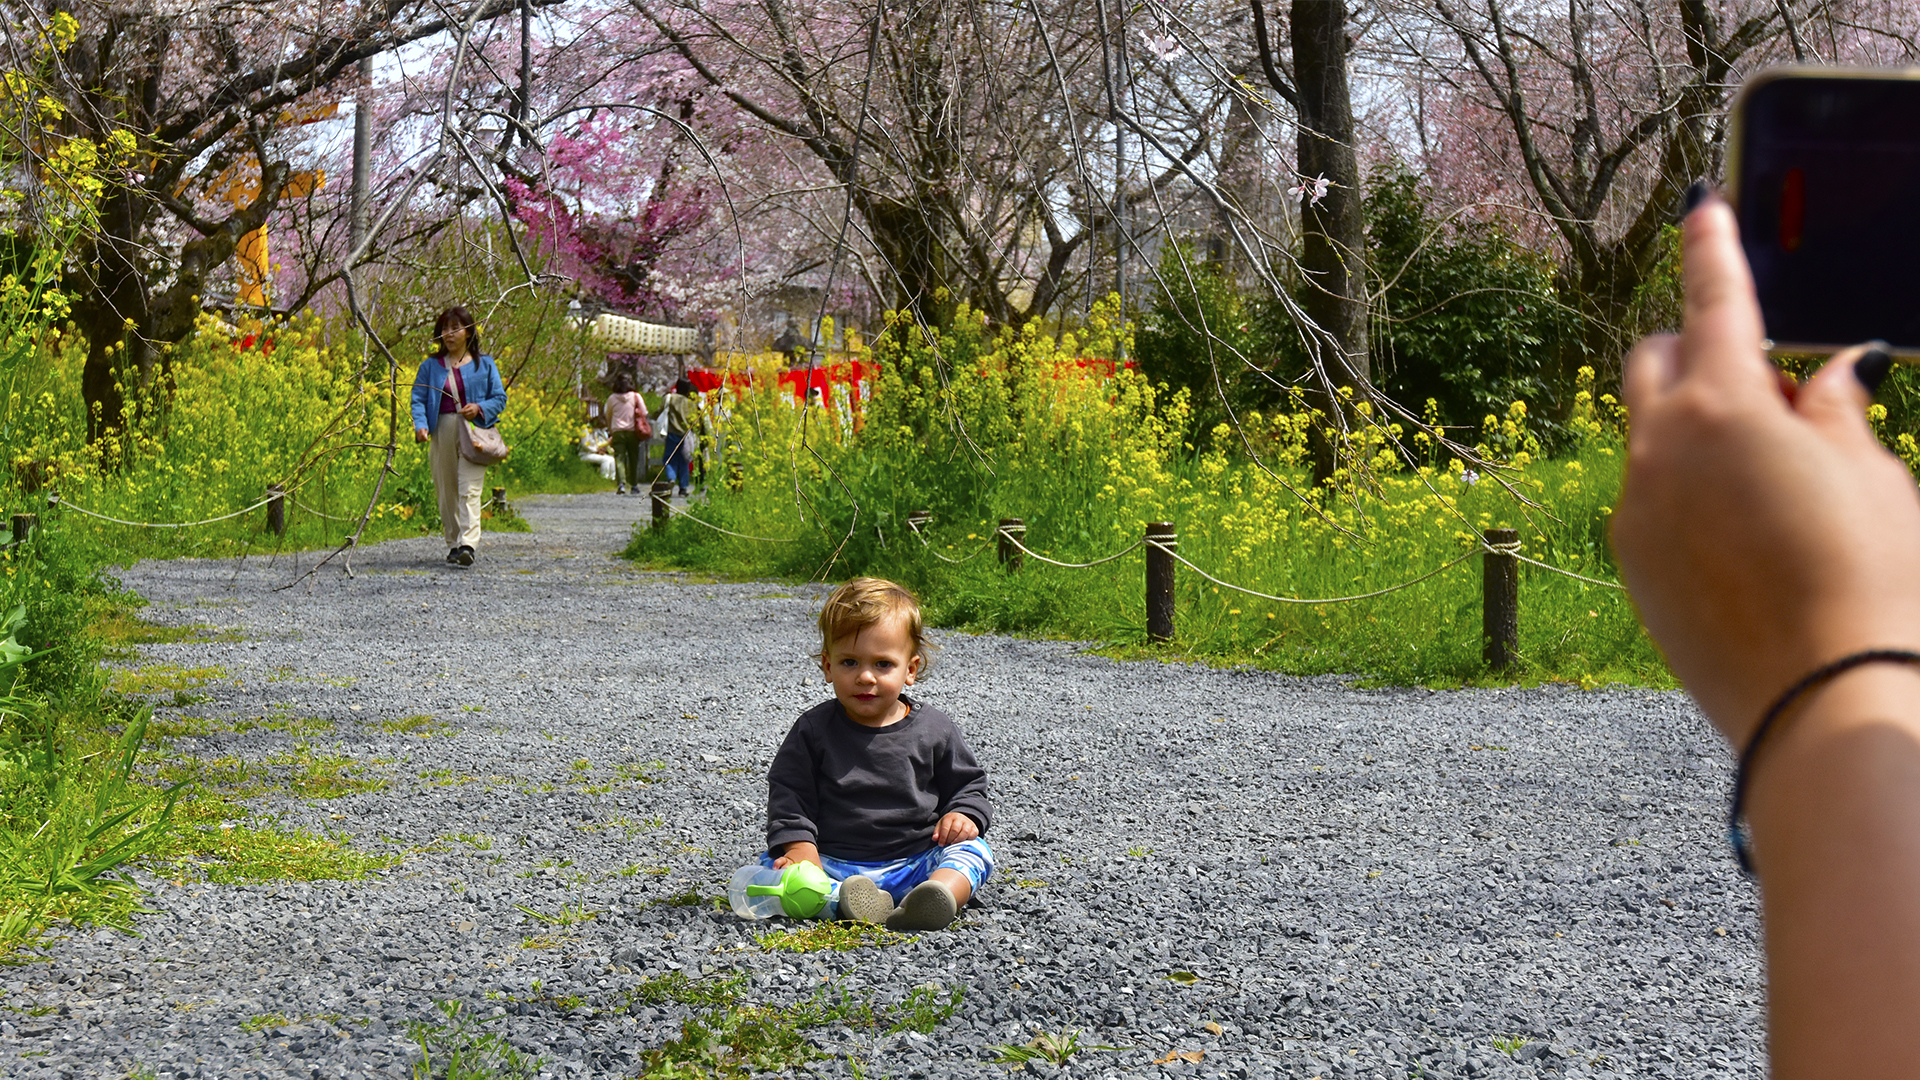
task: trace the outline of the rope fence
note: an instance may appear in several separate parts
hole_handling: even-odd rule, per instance
[[[1178,552],[1178,536],[1171,522],[1149,523],[1141,539],[1109,555],[1083,562],[1063,562],[1031,549],[1023,541],[1027,526],[1021,518],[1000,518],[989,540],[970,553],[958,558],[943,554],[926,536],[933,517],[928,510],[909,513],[905,523],[927,552],[948,563],[959,566],[997,547],[1000,563],[1009,573],[1018,571],[1026,558],[1064,569],[1092,569],[1145,549],[1148,639],[1163,642],[1173,638],[1174,564],[1182,565],[1213,585],[1274,603],[1312,606],[1355,602],[1384,596],[1419,585],[1463,564],[1478,554],[1483,558],[1483,636],[1486,662],[1495,669],[1509,669],[1518,659],[1518,565],[1524,564],[1596,587],[1625,591],[1621,584],[1576,573],[1522,554],[1517,529],[1489,528],[1467,552],[1419,576],[1385,588],[1348,596],[1313,598],[1270,594],[1228,581],[1204,569]],[[264,498],[241,510],[196,522],[162,523],[130,521],[89,510],[50,494],[48,509],[63,508],[97,519],[131,527],[181,529],[225,522],[266,506],[269,528],[284,536],[286,503],[314,516],[334,520],[352,520],[319,512],[293,498],[291,493],[274,484]],[[755,536],[718,526],[670,503],[672,483],[663,481],[652,484],[652,528],[661,529],[675,516],[720,534],[761,543],[795,543],[800,538]],[[12,523],[12,540],[0,544],[0,553],[24,543],[38,519],[34,514],[15,514]],[[491,503],[507,513],[505,488],[494,488]]]
[[[795,543],[799,538],[778,538],[754,536],[729,530],[698,518],[686,509],[674,507],[669,499],[674,485],[669,481],[655,481],[649,490],[652,506],[652,528],[663,528],[670,517],[679,517],[719,533],[757,542],[774,543]]]
[[[164,529],[179,529],[199,527],[232,519],[274,503],[282,498],[282,493],[271,490],[269,494],[257,502],[240,510],[216,517],[193,522],[163,523],[131,521],[96,512],[67,501],[56,495],[49,495],[48,500],[49,508],[61,508],[79,513],[86,516],[130,527]]]
[[[1182,565],[1213,585],[1270,602],[1310,606],[1356,602],[1384,596],[1420,585],[1478,556],[1483,557],[1483,654],[1490,668],[1505,670],[1518,660],[1518,566],[1522,563],[1593,586],[1624,592],[1622,584],[1584,575],[1523,555],[1517,529],[1489,528],[1468,551],[1417,577],[1382,589],[1345,596],[1316,598],[1277,595],[1246,587],[1216,576],[1179,553],[1177,533],[1170,522],[1149,523],[1141,539],[1106,556],[1083,562],[1066,562],[1045,555],[1024,544],[1025,522],[1017,518],[1000,519],[988,541],[964,557],[952,557],[939,550],[927,536],[932,514],[925,510],[909,513],[905,523],[929,554],[951,564],[963,564],[997,547],[1001,564],[1009,573],[1018,571],[1026,558],[1064,569],[1089,569],[1110,563],[1144,548],[1146,557],[1147,628],[1149,640],[1164,642],[1174,637],[1174,565]],[[659,490],[655,492],[655,525],[662,528],[671,515],[685,518],[715,531],[745,539],[772,542],[795,542],[791,539],[755,537],[717,527],[667,503]]]

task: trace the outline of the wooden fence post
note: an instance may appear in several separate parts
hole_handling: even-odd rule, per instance
[[[1020,570],[1023,564],[1023,554],[1013,541],[1023,539],[1026,529],[1022,518],[1001,518],[996,533],[999,560],[1009,572]]]
[[[674,485],[671,480],[654,480],[649,488],[652,508],[652,520],[651,524],[654,529],[664,529],[670,517],[670,498]]]
[[[1504,671],[1514,666],[1518,658],[1518,561],[1512,552],[1486,551],[1483,557],[1483,655],[1488,666],[1495,671]],[[1519,532],[1511,528],[1489,528],[1485,534],[1485,542],[1491,547],[1518,545]]]
[[[1171,522],[1152,522],[1145,526],[1146,607],[1148,639],[1154,642],[1168,642],[1174,637],[1174,602],[1175,560],[1171,551],[1177,550],[1177,534]]]
[[[11,526],[12,544],[17,545],[25,543],[31,532],[38,524],[38,515],[27,513],[18,513],[11,516]]]
[[[270,498],[267,504],[267,519],[269,529],[278,537],[284,537],[286,530],[286,516],[284,486],[277,484],[268,485],[267,492]]]

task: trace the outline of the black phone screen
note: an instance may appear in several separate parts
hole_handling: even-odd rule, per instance
[[[1768,336],[1779,345],[1842,346],[1879,338],[1904,351],[1920,350],[1920,80],[1792,75],[1767,80],[1743,95],[1735,170],[1741,238],[1754,275]]]

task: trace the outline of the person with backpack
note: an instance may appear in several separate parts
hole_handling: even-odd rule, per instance
[[[691,481],[690,457],[693,446],[693,434],[697,417],[697,403],[692,396],[697,392],[690,378],[682,374],[666,398],[662,412],[666,435],[663,467],[669,479],[675,482],[682,497],[689,496]]]

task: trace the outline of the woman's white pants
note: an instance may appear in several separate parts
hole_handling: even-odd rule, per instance
[[[468,461],[459,453],[461,419],[455,412],[440,415],[430,443],[430,467],[436,489],[439,512],[448,549],[463,546],[475,547],[481,533],[481,502],[486,467]]]

